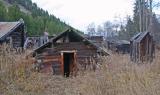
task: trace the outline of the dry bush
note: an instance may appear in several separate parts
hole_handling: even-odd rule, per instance
[[[18,52],[14,49],[13,49],[6,45],[2,45],[0,51],[0,95],[2,94],[9,95],[17,94],[19,95],[24,94],[24,92],[28,93],[28,91],[31,91],[36,92],[41,91],[42,86],[36,81],[36,77],[34,80],[33,77],[35,76],[33,72],[31,72],[32,66],[32,58],[27,58],[25,57],[29,54],[26,52]]]
[[[137,64],[130,62],[129,57],[128,55],[122,55],[114,54],[109,57],[105,59],[104,58],[103,68],[95,73],[89,73],[86,75],[86,79],[83,79],[83,84],[82,82],[80,88],[82,92],[82,95],[84,94],[85,95],[160,95],[160,65],[159,54],[156,55],[155,61],[151,64],[150,63],[144,64]]]

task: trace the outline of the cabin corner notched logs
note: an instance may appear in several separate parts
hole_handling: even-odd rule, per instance
[[[76,71],[79,65],[85,68],[86,65],[89,65],[97,62],[94,61],[97,61],[98,55],[110,55],[100,47],[93,43],[89,40],[85,38],[85,37],[81,35],[76,31],[72,29],[67,29],[67,30],[58,35],[50,40],[49,42],[38,48],[34,50],[34,54],[37,59],[38,60],[42,60],[43,66],[42,65],[43,69],[41,70],[47,69],[47,70],[51,71],[49,69],[53,69],[53,73],[56,74],[63,74],[68,76],[71,73],[76,72]],[[48,69],[46,67],[44,66],[47,65],[48,67]]]
[[[154,57],[155,51],[155,45],[153,40],[153,36],[151,36],[150,32],[141,32],[137,34],[131,38],[130,43],[130,55],[131,61],[136,62],[152,62]]]

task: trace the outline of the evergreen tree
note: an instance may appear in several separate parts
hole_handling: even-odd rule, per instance
[[[125,38],[129,39],[134,35],[137,33],[136,28],[133,21],[132,21],[130,17],[128,17],[126,27],[125,26],[126,30],[126,35],[129,35]]]
[[[120,27],[119,35],[119,39],[123,39],[127,38],[126,35],[127,37],[126,33],[127,35],[125,28],[126,27],[121,24]]]
[[[4,21],[8,18],[6,18],[7,14],[6,9],[2,2],[0,0],[0,21]]]
[[[147,1],[143,0],[136,0],[135,3],[134,11],[133,20],[136,30],[136,31],[141,32],[147,31],[149,27],[150,21],[150,11],[149,6]]]
[[[121,33],[123,31],[123,32],[125,31],[121,30],[120,31],[121,35],[119,36],[122,36],[122,34],[124,35],[128,35],[129,36],[124,36],[125,38],[123,39],[129,39],[138,32],[143,32],[148,31],[149,27],[151,24],[151,20],[152,14],[150,10],[150,6],[149,8],[150,4],[149,5],[148,0],[147,1],[145,0],[135,0],[134,8],[133,13],[134,11],[133,17],[133,21],[130,17],[127,19],[127,23],[125,29],[126,31],[124,32],[126,33]]]
[[[23,19],[25,23],[25,27],[29,35],[42,35],[44,31],[50,32],[48,33],[51,34],[51,35],[57,33],[61,32],[67,28],[68,27],[69,27],[68,25],[61,21],[53,15],[49,15],[47,11],[45,11],[37,6],[37,5],[30,0],[4,0],[4,1],[9,3],[13,6],[7,7],[6,8],[3,4],[3,2],[0,2],[0,21],[17,21],[21,18]],[[20,9],[20,5],[24,7],[30,13],[24,12]]]
[[[16,21],[20,19],[21,17],[21,12],[19,7],[17,6],[19,5],[14,4],[14,5],[8,8],[8,20],[11,21]]]

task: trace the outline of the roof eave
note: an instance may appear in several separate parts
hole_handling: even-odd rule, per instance
[[[13,28],[0,38],[0,41],[5,41],[5,38],[9,35],[18,27],[22,24],[25,24],[21,22],[18,23],[18,24],[13,27]]]

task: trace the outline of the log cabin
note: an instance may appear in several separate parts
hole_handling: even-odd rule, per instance
[[[130,42],[126,40],[112,39],[107,39],[106,41],[107,47],[108,49],[114,52],[124,54],[129,54],[130,50]]]
[[[35,66],[43,69],[40,70],[43,72],[49,72],[53,71],[54,74],[59,74],[69,76],[70,74],[71,73],[76,72],[76,71],[79,67],[86,68],[86,66],[93,64],[98,62],[98,57],[101,56],[105,56],[109,55],[106,51],[101,48],[102,47],[97,46],[93,43],[87,39],[81,34],[79,33],[75,30],[71,28],[72,29],[68,29],[50,40],[49,42],[36,49],[35,49],[33,54],[37,61],[36,62]]]
[[[20,21],[12,22],[0,22],[0,44],[6,43],[10,45],[12,48],[16,48],[20,47],[23,48],[24,43],[25,39],[24,26],[24,21],[22,20],[18,20]]]

